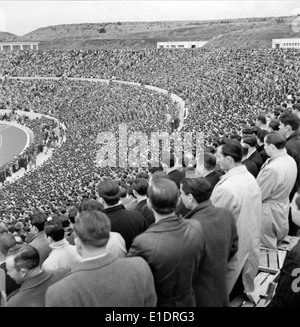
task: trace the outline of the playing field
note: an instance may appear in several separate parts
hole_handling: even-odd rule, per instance
[[[26,144],[27,140],[27,135],[24,131],[17,127],[4,124],[0,124],[0,167],[7,163],[12,159],[14,155],[20,154],[24,148]]]

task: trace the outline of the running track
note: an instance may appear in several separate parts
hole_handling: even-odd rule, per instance
[[[26,144],[27,140],[27,136],[25,132],[19,128],[12,126],[0,123],[0,167],[9,162],[10,162],[14,155],[20,154],[23,150]]]

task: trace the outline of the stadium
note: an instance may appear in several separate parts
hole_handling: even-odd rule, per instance
[[[223,215],[234,216],[236,221],[228,245],[228,259],[244,251],[237,260],[243,263],[234,280],[234,293],[223,295],[220,287],[218,294],[213,286],[208,290],[199,282],[195,299],[170,300],[172,296],[160,284],[159,265],[149,259],[155,282],[154,299],[149,306],[199,306],[265,307],[270,306],[299,306],[299,295],[291,286],[297,276],[283,268],[295,257],[299,258],[299,230],[289,208],[300,210],[296,207],[300,158],[300,137],[297,130],[300,126],[300,52],[298,48],[272,48],[272,41],[268,48],[252,47],[231,48],[219,47],[166,48],[110,49],[37,50],[32,48],[0,50],[0,63],[2,78],[0,101],[0,251],[2,254],[1,235],[12,234],[20,247],[32,243],[35,236],[32,232],[33,219],[44,219],[45,227],[53,221],[66,222],[64,240],[71,236],[70,216],[73,209],[82,217],[88,210],[90,201],[106,201],[102,212],[108,213],[110,195],[101,195],[101,185],[118,184],[119,204],[131,213],[139,202],[140,196],[134,186],[144,180],[148,188],[148,201],[153,199],[157,185],[171,188],[178,182],[175,191],[183,206],[175,205],[173,212],[184,221],[192,221],[190,214],[201,205],[188,180],[181,184],[184,179],[195,179],[205,188],[208,153],[216,158],[217,168],[222,171],[205,201],[211,201],[216,207],[225,208],[223,213],[214,212],[213,216]],[[227,202],[218,182],[235,169],[243,166],[252,186],[239,189],[251,203],[247,206],[242,198],[233,203],[231,197]],[[160,201],[151,203],[156,221],[138,232],[127,242],[127,231],[114,227],[111,216],[111,232],[119,233],[125,241],[125,249],[117,261],[138,256],[139,237],[145,236],[162,217],[168,198],[159,209]],[[268,216],[276,217],[269,225],[279,227],[274,233],[277,242],[273,248],[268,241],[260,243],[256,224],[262,224],[256,216],[265,214],[263,205],[268,201],[282,206],[274,211],[283,212],[280,217],[268,212]],[[242,163],[250,157],[251,147],[259,148],[258,140],[262,130],[266,130],[262,143],[268,143],[267,158],[253,174],[250,164]],[[296,136],[292,149],[281,147],[270,136],[283,137],[282,127],[273,130],[269,125],[274,120],[292,130]],[[287,154],[279,152],[287,149],[290,162],[287,169],[282,163],[277,173],[265,172],[266,162]],[[206,247],[220,254],[221,243],[214,243],[204,232],[210,232],[226,242],[216,231],[212,231],[213,226],[200,221]],[[26,306],[21,297],[14,305],[17,295],[11,297],[5,289],[5,273],[0,284],[4,306]],[[53,299],[55,282],[44,299],[34,306],[69,306]],[[112,294],[111,301],[74,302],[73,306],[112,306],[115,302]],[[175,169],[182,179],[163,177],[153,180],[154,186],[150,186],[150,179],[159,171],[167,176]],[[208,260],[203,246],[198,245],[205,254],[198,264],[201,272],[201,262],[212,270],[215,264]],[[234,146],[247,151],[241,158],[235,160]],[[142,306],[137,302],[124,299],[118,306]],[[85,246],[78,225],[75,234]],[[162,184],[165,179],[170,179],[174,185]],[[213,285],[207,275],[204,284]],[[284,145],[288,142],[291,133],[284,137]],[[263,209],[253,212],[256,203]],[[196,207],[189,207],[187,196]],[[189,194],[184,188],[185,182],[189,185]],[[37,233],[49,233],[46,227]],[[233,147],[225,153],[225,145]],[[220,284],[224,283],[224,277],[219,276]],[[50,231],[51,243],[56,242]],[[254,260],[247,266],[250,257]],[[167,151],[169,160],[164,159]]]

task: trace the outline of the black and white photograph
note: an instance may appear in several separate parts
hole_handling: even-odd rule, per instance
[[[0,1],[0,307],[88,307],[105,308],[98,317],[98,323],[125,325],[198,325],[203,318],[197,308],[300,307],[300,1],[204,0],[166,0],[24,1]]]

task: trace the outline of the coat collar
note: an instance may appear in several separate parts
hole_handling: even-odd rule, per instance
[[[288,155],[287,152],[286,148],[284,148],[281,153],[274,157],[270,158],[269,157],[261,168],[261,170],[271,162],[277,159],[278,158],[283,157]]]
[[[81,262],[80,262],[73,267],[71,271],[68,275],[73,273],[75,272],[91,270],[98,269],[110,264],[116,260],[118,259],[111,253],[106,253],[104,256],[89,260]]]
[[[295,131],[288,137],[287,137],[286,141],[287,141],[293,138],[297,138],[299,135],[297,131]]]
[[[29,289],[34,288],[44,283],[52,277],[54,271],[42,270],[42,272],[37,275],[33,276],[35,277],[30,277],[23,282],[20,287],[19,292],[28,290]]]
[[[169,230],[175,230],[177,229],[180,222],[184,221],[183,217],[180,215],[174,215],[167,218],[162,219],[158,221],[157,221],[148,227],[148,229],[143,233],[152,232],[159,232]]]
[[[238,175],[243,174],[248,171],[245,165],[241,165],[237,167],[235,167],[233,168],[228,171],[222,176],[221,176],[219,181],[218,184],[221,183],[222,183],[227,179],[233,176],[234,176]]]
[[[197,205],[197,207],[196,207],[189,212],[187,214],[184,218],[187,219],[192,217],[195,213],[199,211],[204,210],[207,208],[212,206],[212,204],[211,200],[206,200],[208,201],[205,201]]]
[[[104,211],[105,213],[112,212],[120,210],[126,210],[124,206],[122,205],[124,204],[118,204],[118,205],[111,207],[106,208]]]

